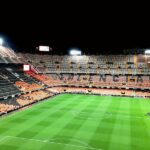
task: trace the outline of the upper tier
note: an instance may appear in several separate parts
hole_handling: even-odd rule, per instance
[[[20,59],[12,49],[1,46],[0,47],[0,63],[22,63],[21,58]]]
[[[14,63],[18,64],[19,63],[32,64],[36,69],[39,73],[73,73],[104,74],[118,74],[122,75],[129,74],[136,75],[140,74],[145,75],[150,75],[150,56],[140,55],[93,55],[89,56],[85,55],[79,56],[71,56],[63,55],[65,56],[51,55],[44,55],[24,53],[15,53],[12,49],[0,46],[0,63]]]
[[[147,62],[150,62],[150,57],[143,55],[107,55],[109,56],[103,55],[98,55],[84,56],[86,55],[78,56],[71,56],[63,55],[65,56],[51,55],[43,55],[33,54],[25,53],[27,54],[20,53],[17,55],[24,59],[24,61],[27,61],[35,66],[39,73],[84,73],[105,74],[140,74],[149,75],[150,73],[150,68],[149,70],[150,64]]]

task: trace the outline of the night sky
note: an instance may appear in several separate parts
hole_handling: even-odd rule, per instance
[[[36,47],[39,45],[47,45],[53,48],[53,53],[62,54],[67,54],[70,48],[74,48],[73,47],[81,49],[83,53],[90,54],[101,54],[105,53],[108,54],[112,53],[113,54],[122,53],[123,49],[150,48],[150,29],[149,24],[142,20],[139,15],[135,16],[130,14],[128,17],[117,12],[117,14],[111,13],[106,14],[98,10],[94,12],[89,10],[84,12],[83,10],[78,12],[71,10],[71,14],[68,8],[66,13],[60,11],[56,14],[56,10],[51,13],[50,12],[36,13],[34,15],[28,14],[25,15],[20,18],[16,17],[10,20],[4,23],[8,26],[5,26],[0,32],[0,36],[4,38],[6,45],[11,47],[17,51],[25,52],[36,52]],[[11,23],[12,27],[7,25]]]

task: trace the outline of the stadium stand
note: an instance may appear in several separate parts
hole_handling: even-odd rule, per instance
[[[4,99],[5,100],[0,100],[0,115],[1,115],[5,114],[14,110],[17,110],[26,106],[28,106],[39,101],[49,97],[53,96],[54,94],[48,91],[40,90],[39,91],[35,91],[27,94],[20,95],[19,97]]]
[[[38,79],[44,83],[49,86],[77,86],[81,87],[85,86],[89,87],[112,88],[135,89],[149,89],[150,85],[149,78],[150,80],[150,72],[148,64],[143,56],[139,55],[124,55],[94,56],[68,56],[46,55],[39,55],[35,54],[35,55],[26,53],[28,54],[18,54],[23,57],[34,65],[41,74],[35,74],[32,72],[28,72],[28,74]]]
[[[141,56],[135,55],[116,55],[118,56],[112,55],[106,56],[102,55],[98,56],[84,56],[86,55],[80,56],[68,56],[48,55],[44,55],[32,54],[26,53],[28,54],[19,53],[18,55],[34,65],[37,69],[39,73],[78,73],[107,74],[131,74],[129,75],[137,74],[135,75],[142,74],[146,74],[146,75],[150,73],[150,71],[147,63],[144,62],[147,61],[143,58],[141,61]]]
[[[97,94],[104,95],[123,96],[146,97],[150,97],[150,71],[149,58],[142,55],[107,55],[76,56],[72,56],[46,55],[23,53],[15,53],[12,49],[0,46],[0,113],[4,114],[10,111],[18,109],[59,93],[74,93]],[[23,64],[28,64],[32,67],[29,71],[23,72]]]

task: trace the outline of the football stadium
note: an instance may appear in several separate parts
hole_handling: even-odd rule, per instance
[[[3,150],[88,150],[150,150],[150,50],[145,50],[144,54],[108,55],[85,55],[79,50],[73,50],[67,55],[53,55],[46,52],[51,49],[47,46],[39,46],[39,53],[21,52],[17,52],[11,48],[0,44],[0,149]]]

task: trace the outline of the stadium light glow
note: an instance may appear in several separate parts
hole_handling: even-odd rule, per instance
[[[145,50],[145,55],[150,55],[150,50]]]
[[[71,51],[70,49],[70,55],[76,56],[77,55],[81,55],[81,51],[76,49],[72,49]]]
[[[4,39],[0,38],[0,45],[3,45],[3,40]]]

